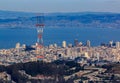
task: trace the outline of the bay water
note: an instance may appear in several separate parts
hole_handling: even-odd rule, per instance
[[[112,40],[115,42],[118,41],[120,41],[120,29],[112,28],[85,28],[73,27],[75,28],[64,27],[54,28],[50,27],[46,27],[45,26],[43,35],[44,45],[46,46],[50,44],[54,44],[55,43],[59,46],[63,45],[62,44],[62,41],[66,41],[68,43],[66,44],[72,43],[72,44],[74,43],[74,39],[78,39],[79,42],[83,42],[84,45],[88,39],[89,40],[91,41],[91,45],[94,46],[99,46],[101,42],[102,43],[107,43]],[[32,45],[36,43],[37,39],[37,33],[36,28],[0,28],[0,49],[4,49],[13,48],[15,47],[16,43],[20,42],[20,44]]]

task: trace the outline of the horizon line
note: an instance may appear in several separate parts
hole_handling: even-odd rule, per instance
[[[103,11],[62,11],[58,12],[60,11],[50,12],[38,12],[26,11],[21,11],[17,10],[19,11],[15,10],[1,10],[0,8],[0,11],[6,12],[9,11],[7,12],[12,12],[25,13],[34,13],[32,14],[41,13],[47,14],[52,13],[105,13],[116,14],[120,14],[120,12],[109,12],[105,11],[107,12]]]

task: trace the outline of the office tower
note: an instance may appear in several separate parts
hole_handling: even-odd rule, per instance
[[[68,44],[68,47],[71,48],[72,46],[72,44]]]
[[[49,48],[54,48],[53,44],[51,44],[50,43]]]
[[[65,55],[70,56],[70,48],[67,48],[65,51]]]
[[[100,58],[100,55],[97,51],[96,55],[98,62]]]
[[[87,40],[86,46],[88,47],[92,46],[90,44],[90,42],[91,41]]]
[[[78,48],[77,47],[77,52],[82,53],[82,47]]]
[[[113,41],[109,41],[109,46],[112,47],[113,45]]]
[[[20,43],[16,43],[16,48],[15,46],[16,49],[20,48]]]
[[[84,55],[84,57],[89,58],[90,58],[88,52],[85,52]]]
[[[16,45],[16,49],[18,56],[20,53],[20,43],[17,43]]]
[[[74,46],[77,46],[75,47],[79,46],[79,44],[78,39],[75,39],[74,42]]]
[[[65,48],[66,46],[66,41],[63,41],[62,43],[62,47]]]
[[[52,45],[55,46],[53,47],[57,48],[57,44],[56,43]]]
[[[116,48],[120,48],[120,42],[116,42]]]
[[[82,46],[82,42],[79,42],[79,46]]]
[[[24,43],[22,46],[23,49],[26,49],[26,45]]]

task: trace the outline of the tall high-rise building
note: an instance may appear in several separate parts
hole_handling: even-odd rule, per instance
[[[120,42],[116,42],[116,48],[120,48]]]
[[[100,58],[100,56],[99,51],[98,53],[97,51],[96,55],[98,62]]]
[[[78,48],[77,47],[77,52],[82,53],[82,47]]]
[[[72,44],[68,44],[69,49],[70,48],[74,46]]]
[[[24,43],[22,46],[23,49],[26,49],[26,45]]]
[[[20,43],[17,43],[15,49],[16,47],[17,52],[18,56],[20,52]]]
[[[89,40],[87,40],[86,45],[88,48],[89,46],[90,48],[91,44]]]
[[[55,43],[52,45],[56,48],[57,48],[57,44]]]
[[[84,55],[84,57],[89,58],[90,58],[88,52],[85,52]]]
[[[113,41],[109,41],[109,46],[112,47],[113,45]]]
[[[66,41],[63,41],[62,43],[62,47],[65,48],[66,46]]]
[[[50,43],[49,48],[54,48],[53,44],[51,44]]]
[[[79,46],[82,46],[84,44],[81,42],[79,42]]]
[[[16,49],[20,48],[20,43],[16,43],[16,48],[15,46]]]
[[[65,55],[70,56],[70,48],[66,48],[65,51]]]
[[[79,44],[78,39],[75,39],[74,42],[74,46],[79,46]]]

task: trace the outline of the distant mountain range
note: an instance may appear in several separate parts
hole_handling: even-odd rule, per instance
[[[45,13],[44,16],[45,20],[44,22],[47,28],[48,27],[83,27],[81,28],[88,27],[105,28],[120,28],[119,25],[120,27],[120,14],[118,13],[97,12],[79,12],[73,13],[73,12],[71,13]],[[12,11],[0,11],[0,26],[1,28],[6,27],[17,27],[22,28],[26,27],[30,28],[31,27],[35,27],[36,21],[36,16],[39,14],[35,13],[18,12]]]

